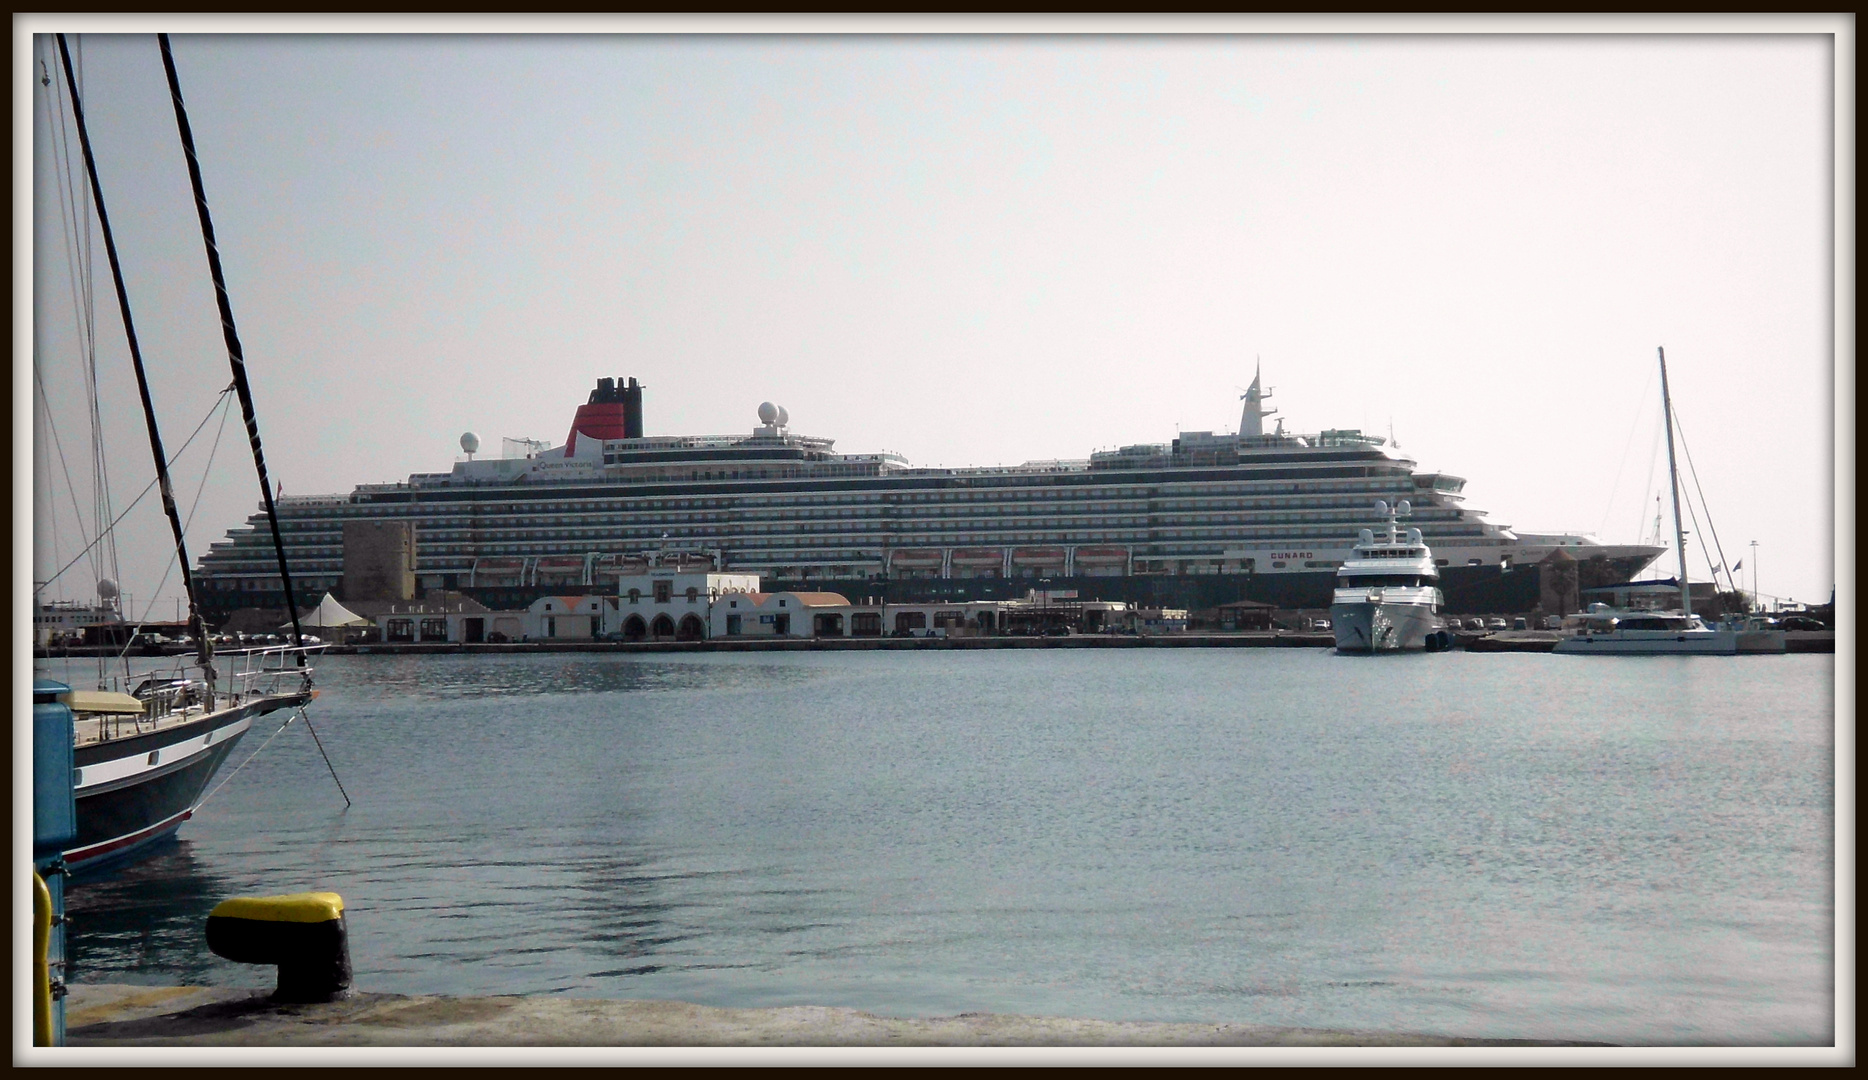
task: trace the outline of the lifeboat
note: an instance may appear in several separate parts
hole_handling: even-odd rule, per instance
[[[1003,566],[1004,550],[1000,548],[973,548],[971,549],[954,549],[951,562],[957,566]]]
[[[1014,565],[1031,566],[1046,566],[1053,565],[1062,566],[1066,561],[1065,548],[1014,548],[1011,557]]]
[[[943,559],[942,550],[921,548],[919,549],[896,549],[891,554],[890,559],[891,565],[908,568],[917,568],[938,567],[942,565]]]
[[[646,574],[649,568],[646,559],[636,556],[630,556],[612,553],[599,556],[593,566],[593,577],[610,577]]]
[[[475,583],[479,585],[510,581],[516,583],[522,575],[524,567],[524,559],[478,559],[473,566],[472,577]]]

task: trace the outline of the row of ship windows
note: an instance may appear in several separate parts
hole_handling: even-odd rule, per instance
[[[1130,501],[1172,499],[1196,496],[1206,499],[1229,496],[1263,496],[1316,492],[1343,493],[1414,493],[1415,487],[1406,477],[1371,481],[1332,481],[1301,483],[1261,481],[1229,484],[1165,485],[1138,490],[1120,488],[1009,490],[981,490],[845,494],[752,495],[731,497],[588,500],[569,502],[461,505],[458,514],[487,514],[616,511],[660,511],[668,509],[740,509],[756,507],[787,508],[805,506],[908,504],[959,502],[995,504],[1006,500],[1115,499]],[[293,517],[403,516],[407,503],[377,505],[361,504],[298,511]],[[248,522],[253,527],[263,526],[265,518],[257,515]],[[439,513],[449,508],[446,503],[432,504]],[[1172,490],[1185,485],[1186,491]]]
[[[755,561],[760,565],[781,563],[788,560],[812,562],[878,555],[880,553],[839,549],[791,549],[750,550],[740,553],[741,561]],[[220,591],[262,591],[278,589],[276,575],[268,577],[265,568],[255,566],[242,570],[238,568],[221,569],[221,574],[248,573],[253,577],[203,577],[204,588]],[[1153,558],[1168,556],[1178,558],[1213,558],[1210,547],[1193,544],[1155,544]],[[336,575],[314,576],[294,576],[294,586],[301,590],[319,590],[335,588],[341,579]],[[449,561],[437,556],[437,562],[417,572],[439,572]],[[1138,559],[1151,556],[1147,548],[1138,546],[1133,553]],[[464,569],[471,563],[461,559],[457,568]],[[1021,538],[1039,541],[1050,539],[1041,537]],[[1494,539],[1478,543],[1502,543]],[[951,542],[962,543],[966,541],[956,539]]]
[[[1023,532],[1008,534],[945,533],[917,538],[929,544],[1078,543],[1148,543],[1177,540],[1205,542],[1244,540],[1266,543],[1285,541],[1311,543],[1332,538],[1346,544],[1351,540],[1338,532],[1319,528],[1286,530],[1276,533],[1215,535],[1204,530],[1158,530],[1151,533],[1110,531],[1073,533]],[[423,560],[565,555],[563,543],[526,543],[505,545],[493,550],[471,545],[423,545],[419,554]],[[213,568],[216,573],[263,572],[270,568],[262,561],[217,563]],[[788,540],[751,538],[732,542],[733,549],[746,551],[777,547]],[[876,538],[852,536],[829,550],[839,550],[857,542],[875,547],[885,546]],[[685,542],[711,539],[702,537],[682,537]],[[337,563],[337,556],[327,561]]]
[[[745,517],[828,517],[887,514],[892,505],[872,499],[848,499],[851,505],[814,509],[846,500],[803,500],[769,505],[751,500],[706,500],[672,499],[617,504],[597,502],[512,506],[430,505],[422,507],[429,515],[459,517],[497,517],[523,514],[580,515],[632,513],[665,514],[672,510],[717,510]],[[1214,503],[1222,503],[1226,509],[1267,510],[1296,506],[1368,510],[1368,499],[1364,496],[1299,497],[1283,496],[1256,499],[1203,492],[1197,497],[1168,497],[1138,493],[1103,502],[1074,502],[1085,498],[1082,493],[1067,493],[1073,504],[1054,507],[1051,512],[1076,513],[1103,513],[1215,508]],[[904,500],[927,514],[1014,513],[1019,505],[969,496]],[[381,510],[370,516],[404,516],[407,509]],[[325,523],[305,521],[302,528],[330,528]],[[265,524],[258,518],[248,526],[257,529]],[[1403,488],[1389,494],[1408,494]],[[933,503],[956,504],[936,507]],[[706,516],[724,517],[725,513]]]
[[[825,512],[803,525],[793,521],[775,521],[767,525],[755,519],[732,523],[723,515],[697,514],[662,515],[649,521],[633,522],[626,519],[589,520],[557,525],[546,519],[523,519],[497,527],[470,529],[444,519],[417,519],[416,528],[424,535],[453,535],[472,534],[516,537],[550,535],[596,537],[619,528],[672,525],[685,527],[712,524],[738,525],[753,531],[834,531],[856,527],[877,527],[880,522],[849,520],[847,516]],[[1200,514],[1156,515],[1159,521],[1171,524],[1246,524],[1257,521],[1284,522],[1311,521],[1358,521],[1369,516],[1367,507],[1354,507],[1248,512],[1233,508],[1204,508]],[[1054,517],[1041,519],[999,517],[974,520],[965,524],[975,528],[1014,527],[1021,525],[1064,527],[1079,523]],[[1460,510],[1423,508],[1415,513],[1413,520],[1424,522],[1458,520]],[[928,520],[897,520],[890,525],[896,529],[954,527],[944,517]],[[327,538],[326,543],[341,543],[341,534],[324,527],[301,525],[290,530],[300,539],[314,532]],[[1138,514],[1110,523],[1117,526],[1139,526],[1147,523],[1145,516]],[[978,516],[978,512],[956,507],[950,516]],[[258,543],[268,540],[267,536],[242,537]],[[1068,514],[1072,508],[1058,508]]]
[[[273,591],[280,588],[278,576],[274,574],[269,578],[225,578],[203,577],[200,583],[203,588],[210,591],[231,592],[254,592]],[[337,576],[300,576],[295,574],[293,579],[294,593],[309,590],[329,590],[337,588],[341,579]],[[248,572],[264,573],[257,567]]]
[[[809,532],[856,541],[875,542],[885,534],[937,542],[941,534],[966,535],[966,542],[988,542],[1009,536],[1145,538],[1149,536],[1211,536],[1274,539],[1280,536],[1347,534],[1345,523],[1314,519],[1282,522],[1285,527],[1247,527],[1194,520],[1175,521],[1176,527],[1136,527],[1095,530],[1071,529],[1070,523],[1044,522],[1005,523],[995,528],[976,525],[967,532],[965,523],[944,523],[946,527],[899,528],[887,531],[842,529],[828,526],[768,530],[750,529],[730,533],[708,529],[684,529],[684,537],[740,542],[769,542],[773,537]],[[475,537],[452,530],[434,530],[418,533],[421,551],[465,551],[494,546],[543,547],[580,539],[605,544],[653,544],[666,530],[638,533],[592,530],[544,530]],[[264,559],[271,554],[258,546],[242,550],[217,550],[203,559],[204,564],[223,564]],[[1482,527],[1475,525],[1425,529],[1429,541],[1482,536]],[[299,556],[341,558],[343,545],[339,544],[293,545]]]
[[[967,531],[944,530],[927,532],[900,529],[893,533],[924,542],[988,543],[1031,540],[1073,542],[1091,542],[1111,540],[1144,541],[1150,538],[1247,539],[1272,541],[1284,537],[1344,536],[1344,529],[1328,527],[1324,525],[1277,528],[1229,528],[1223,527],[1033,531],[1029,528]],[[423,553],[466,554],[487,549],[550,552],[561,550],[566,541],[587,540],[606,545],[653,545],[661,535],[642,535],[541,533],[468,542],[436,532],[425,535],[418,549]],[[689,531],[682,534],[683,541],[700,540],[737,545],[767,546],[782,540],[783,536],[725,535],[709,531]],[[202,562],[220,568],[265,561],[265,556],[257,550],[239,553],[215,553]],[[836,539],[848,543],[882,543],[883,533],[826,530],[825,541]],[[301,546],[294,550],[300,558],[342,559],[342,545]],[[1476,527],[1428,531],[1429,542],[1480,536],[1482,532]],[[785,530],[787,536],[799,530]]]

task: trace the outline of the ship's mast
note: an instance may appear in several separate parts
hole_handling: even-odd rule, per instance
[[[1241,437],[1258,437],[1263,435],[1263,420],[1276,414],[1277,410],[1263,408],[1263,401],[1272,395],[1261,391],[1261,368],[1255,361],[1255,373],[1253,382],[1242,396],[1244,403],[1238,434]]]
[[[113,280],[144,416],[157,476],[162,506],[171,526],[183,588],[189,598],[189,632],[194,636],[198,660],[212,693],[215,677],[212,646],[201,616],[181,522],[168,467],[169,460],[162,443],[120,261],[107,212],[66,37],[59,33],[56,38],[85,166]]]
[[[1658,347],[1664,418],[1667,437],[1670,491],[1673,502],[1679,569],[1679,587],[1683,613],[1690,618],[1692,612],[1687,567],[1687,555],[1685,547],[1674,442],[1673,421],[1664,356],[1664,347]]]
[[[194,143],[167,34],[157,36],[196,205],[236,393],[241,406],[257,474],[262,502],[270,527],[287,611],[290,617],[298,666],[306,666],[297,602],[264,457],[241,344],[234,321]]]

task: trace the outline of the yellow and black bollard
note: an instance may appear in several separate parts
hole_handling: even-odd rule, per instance
[[[218,904],[208,916],[206,931],[208,945],[215,954],[235,962],[278,966],[278,981],[272,1000],[284,1003],[329,1002],[349,995],[352,979],[342,898],[333,892],[312,892],[270,897],[234,898]]]

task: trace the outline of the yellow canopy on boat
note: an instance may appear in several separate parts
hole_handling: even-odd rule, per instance
[[[83,713],[110,713],[114,714],[133,713],[139,714],[145,712],[144,703],[132,695],[117,692],[97,691],[74,691],[59,695],[59,700],[74,712]]]

